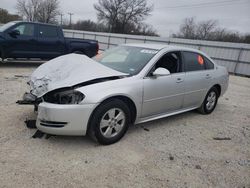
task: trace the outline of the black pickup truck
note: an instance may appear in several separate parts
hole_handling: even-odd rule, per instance
[[[15,22],[10,22],[0,27],[0,58],[4,59],[9,58],[34,58],[49,59],[57,57],[64,54],[73,53],[77,53],[84,54],[90,57],[92,57],[97,54],[99,49],[98,42],[94,40],[90,40],[70,38],[65,38],[61,27],[55,25],[38,23],[18,21],[13,21]]]

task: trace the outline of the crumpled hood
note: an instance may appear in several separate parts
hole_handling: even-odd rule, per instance
[[[95,61],[84,55],[72,54],[64,55],[49,61],[43,64],[36,69],[32,74],[29,83],[31,87],[31,93],[36,96],[40,97],[47,93],[47,92],[66,87],[70,87],[88,81],[100,78],[104,78],[116,76],[126,76],[127,74],[122,73],[107,67]]]

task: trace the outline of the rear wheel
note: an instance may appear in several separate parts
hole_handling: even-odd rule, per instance
[[[218,99],[219,95],[219,93],[217,89],[218,88],[212,87],[208,92],[201,106],[198,110],[200,113],[205,114],[209,114],[213,112],[217,104]]]
[[[129,126],[130,118],[130,112],[128,106],[122,101],[118,99],[114,99],[106,102],[102,104],[98,107],[97,108],[91,118],[89,134],[91,134],[91,137],[96,139],[100,144],[107,145],[112,144],[120,140],[125,134]]]

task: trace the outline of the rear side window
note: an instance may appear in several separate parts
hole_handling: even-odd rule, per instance
[[[185,70],[186,72],[195,71],[205,70],[205,62],[203,56],[200,55],[200,54],[192,52],[183,52],[182,51],[183,55]]]
[[[40,25],[39,33],[40,37],[45,38],[53,38],[58,36],[57,29],[57,27],[51,26]]]
[[[214,65],[210,60],[205,57],[204,57],[206,69],[214,69]]]

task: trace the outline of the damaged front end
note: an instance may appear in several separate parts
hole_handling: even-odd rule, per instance
[[[69,55],[61,56],[39,66],[32,74],[28,83],[30,87],[30,92],[24,94],[22,100],[17,101],[18,104],[23,105],[34,105],[34,111],[38,111],[36,120],[26,120],[25,122],[28,128],[37,128],[38,132],[34,136],[34,138],[41,137],[43,132],[51,134],[66,134],[64,133],[75,135],[81,134],[82,135],[86,134],[87,128],[82,129],[82,124],[84,121],[86,125],[94,104],[78,105],[85,99],[85,95],[77,90],[80,88],[85,86],[118,79],[122,79],[130,75],[109,68],[85,56],[71,54]]]
[[[25,93],[22,100],[17,101],[18,104],[23,105],[35,105],[35,112],[39,104],[44,101],[46,102],[60,104],[77,104],[84,99],[84,95],[74,89],[88,85],[106,81],[113,80],[128,76],[129,75],[109,68],[85,56],[74,54],[68,54],[70,55],[61,56],[45,63],[38,67],[32,74],[28,83],[30,86],[30,93]]]
[[[29,82],[28,83],[33,89],[31,89],[30,93],[25,93],[22,100],[18,100],[16,103],[20,105],[34,105],[34,110],[36,111],[38,110],[38,106],[41,102],[45,102],[55,104],[63,104],[61,105],[70,104],[78,104],[85,99],[85,95],[75,89],[86,86],[103,82],[110,81],[123,78],[127,76],[111,76],[113,77],[100,78],[88,81],[74,85],[75,86],[61,88],[50,91],[46,93],[42,96],[38,97],[34,94],[44,92],[48,89],[46,89],[47,84],[43,84],[39,85],[42,87],[37,87],[40,89],[34,89],[34,85]]]
[[[57,89],[59,90],[52,91],[46,94],[41,98],[46,102],[54,104],[78,104],[86,97],[82,93],[73,89]]]
[[[22,105],[34,105],[34,111],[37,111],[38,110],[38,106],[42,101],[42,99],[40,98],[38,98],[34,95],[30,93],[26,93],[28,92],[24,93],[22,100],[20,100],[16,101],[17,104]]]
[[[34,111],[37,111],[38,109],[38,104],[42,102],[42,98],[41,97],[37,97],[41,92],[45,92],[49,89],[47,88],[49,81],[49,79],[38,79],[34,81],[31,80],[28,82],[27,83],[30,87],[31,88],[30,93],[27,92],[23,94],[22,100],[18,100],[16,103],[20,105],[34,105]]]

